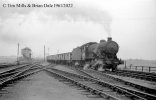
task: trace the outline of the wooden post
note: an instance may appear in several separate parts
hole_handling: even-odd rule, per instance
[[[151,67],[149,65],[149,73],[151,71]]]
[[[18,44],[17,55],[17,64],[19,64],[19,42]]]
[[[130,70],[132,65],[133,64],[130,64]]]
[[[126,68],[126,60],[125,62],[125,70]]]
[[[142,73],[143,71],[143,65],[142,67]]]
[[[44,46],[44,63],[45,61],[45,44]]]

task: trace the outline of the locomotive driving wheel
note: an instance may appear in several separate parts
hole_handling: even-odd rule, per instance
[[[115,72],[117,69],[117,65],[112,65],[112,72]]]

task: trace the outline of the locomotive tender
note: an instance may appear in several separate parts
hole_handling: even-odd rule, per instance
[[[120,58],[120,61],[117,57],[117,54],[119,49],[119,45],[114,41],[113,42],[111,36],[110,38],[109,36],[107,41],[103,40],[100,40],[100,43],[92,42],[87,43],[79,47],[73,49],[72,52],[65,53],[53,55],[47,56],[47,60],[48,62],[63,63],[77,66],[87,68],[91,68],[93,69],[102,71],[106,69],[113,69],[111,70],[115,71],[117,67],[117,65],[122,64],[123,64],[123,62]]]

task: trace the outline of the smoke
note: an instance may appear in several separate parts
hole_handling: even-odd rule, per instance
[[[48,10],[47,14],[51,14],[53,18],[55,18],[59,20],[74,22],[79,21],[91,22],[102,25],[102,26],[105,30],[107,32],[108,36],[111,36],[110,29],[111,31],[110,27],[112,20],[111,16],[105,11],[95,9],[91,8],[79,7],[81,8],[65,8],[61,9],[61,8],[58,9]]]
[[[41,19],[38,20],[41,20],[45,22],[49,21],[53,21],[53,19],[55,20],[73,22],[82,22],[80,21],[86,22],[90,22],[101,25],[107,33],[109,37],[111,36],[110,31],[110,27],[112,19],[108,12],[94,8],[90,7],[78,6],[80,7],[66,8],[62,8],[38,9],[26,9],[22,8],[18,9],[17,8],[11,9],[2,9],[1,7],[0,11],[2,11],[2,13],[0,15],[0,28],[4,28],[5,27],[7,29],[0,30],[0,40],[3,41],[10,43],[14,43],[18,41],[22,41],[25,35],[20,35],[19,32],[22,34],[26,33],[24,32],[23,32],[21,27],[20,26],[25,23],[26,24],[25,22],[28,17],[32,17],[32,19],[34,15],[32,14],[37,14],[34,16],[37,16]],[[42,16],[38,16],[40,13],[44,15]],[[9,32],[10,29],[13,32]],[[49,16],[51,17],[53,18],[49,18]],[[21,26],[23,27],[25,26]],[[26,28],[22,28],[24,29]],[[10,26],[7,26],[8,25]]]
[[[28,8],[23,8],[17,9],[19,8],[8,9],[4,9],[0,8],[0,19],[1,17],[4,21],[7,18],[16,14],[17,15],[27,15],[31,13],[32,12],[43,12],[46,14],[44,15],[50,14],[50,16],[59,20],[74,22],[79,21],[91,22],[96,23],[102,25],[102,26],[105,30],[107,32],[108,36],[111,36],[110,27],[112,20],[111,16],[110,15],[107,11],[100,10],[92,7],[88,5],[83,6],[81,5],[76,5],[74,8],[74,6],[71,8],[52,8],[48,9],[50,8],[45,9],[47,8],[42,9],[32,8],[26,9]],[[87,7],[88,6],[90,7]]]

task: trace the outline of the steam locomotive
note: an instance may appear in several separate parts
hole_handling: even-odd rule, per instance
[[[59,63],[63,63],[71,65],[74,65],[79,67],[83,67],[84,69],[89,68],[93,68],[91,69],[102,71],[108,69],[112,69],[110,70],[114,71],[116,70],[118,65],[121,64],[123,64],[123,62],[120,58],[120,61],[117,57],[117,54],[119,50],[119,46],[114,40],[113,42],[111,36],[110,38],[109,36],[107,41],[103,40],[100,40],[100,43],[94,42],[90,42],[78,47],[73,49],[72,52],[65,53],[53,55],[47,56],[47,60],[48,62]]]

